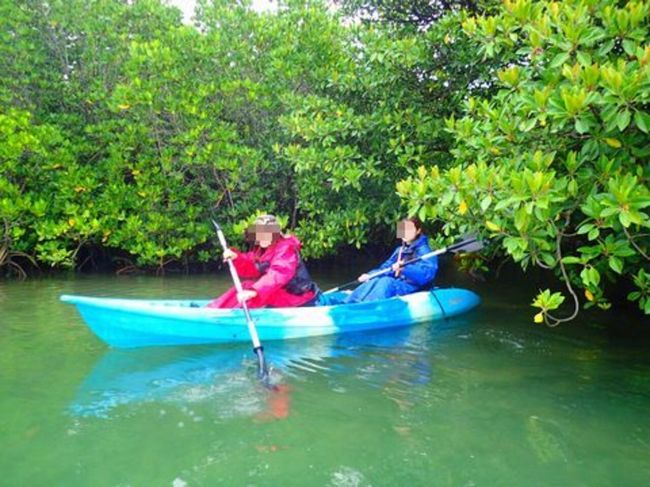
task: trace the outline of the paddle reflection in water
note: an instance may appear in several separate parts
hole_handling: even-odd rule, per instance
[[[282,369],[292,360],[300,361],[308,357],[316,359],[328,354],[328,350],[318,351],[325,345],[330,348],[332,344],[318,344],[310,341],[301,348],[297,346],[286,347],[282,344],[274,349],[272,366],[271,387],[267,389],[254,379],[254,364],[250,359],[250,346],[242,344],[226,346],[155,347],[136,349],[111,349],[100,359],[79,387],[70,409],[73,415],[107,417],[120,406],[154,402],[195,403],[210,400],[218,404],[220,417],[260,413],[264,409],[263,399],[273,394],[275,390],[282,390]]]
[[[282,419],[290,415],[291,380],[299,380],[309,373],[332,376],[352,374],[362,381],[373,386],[384,387],[391,397],[399,385],[428,383],[431,376],[429,357],[430,347],[451,331],[463,327],[467,320],[455,319],[447,322],[367,333],[358,333],[274,342],[268,353],[271,369],[271,387],[267,388],[255,381],[255,364],[250,355],[250,347],[242,344],[204,346],[154,347],[135,349],[110,349],[102,356],[79,387],[69,410],[73,416],[107,417],[118,415],[121,407],[147,403],[165,403],[180,404],[212,402],[217,408],[216,415],[223,418],[238,416],[255,416],[261,419]],[[330,386],[336,388],[336,380]]]

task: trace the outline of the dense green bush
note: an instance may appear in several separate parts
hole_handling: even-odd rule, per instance
[[[211,217],[239,229],[250,215],[262,210],[280,213],[304,241],[306,256],[325,256],[343,245],[362,245],[399,214],[399,201],[393,188],[413,164],[441,162],[453,138],[443,130],[443,118],[457,111],[468,85],[481,71],[473,68],[477,52],[466,43],[457,51],[449,39],[460,34],[460,25],[454,19],[433,27],[424,35],[387,26],[347,23],[323,3],[295,1],[282,4],[275,14],[257,14],[248,5],[216,0],[199,2],[195,26],[183,25],[179,12],[157,0],[126,2],[114,0],[29,1],[19,4],[6,0],[1,2],[3,28],[0,48],[9,62],[2,66],[3,113],[8,119],[1,136],[12,141],[1,161],[2,199],[8,208],[3,215],[7,229],[3,242],[6,265],[18,270],[19,256],[57,267],[80,267],[96,250],[120,259],[117,268],[152,267],[162,271],[171,263],[207,262],[213,255]],[[36,219],[28,209],[38,199]],[[28,201],[18,204],[16,190]]]
[[[323,255],[343,244],[353,244],[358,248],[379,236],[377,229],[391,228],[402,211],[399,199],[394,192],[394,183],[407,176],[418,165],[447,164],[447,155],[453,140],[445,130],[444,119],[458,112],[471,84],[485,77],[492,63],[479,63],[479,51],[461,36],[460,14],[450,14],[424,32],[378,24],[356,26],[347,30],[343,52],[324,79],[321,90],[301,99],[290,114],[280,119],[291,140],[281,153],[295,170],[300,213],[305,216],[299,229],[311,245],[308,249],[312,255]]]
[[[578,312],[580,286],[588,304],[609,308],[610,282],[630,286],[630,298],[650,313],[648,186],[650,65],[648,2],[507,0],[498,8],[495,1],[407,2],[342,1],[338,11],[319,1],[286,0],[273,13],[257,14],[246,1],[199,0],[194,25],[184,25],[179,11],[160,0],[0,0],[0,269],[21,275],[32,265],[81,268],[98,253],[116,259],[114,269],[165,268],[213,260],[216,252],[210,218],[218,218],[235,242],[251,216],[261,211],[278,213],[304,242],[307,257],[329,256],[344,246],[382,242],[405,207],[441,228],[441,239],[477,229],[494,240],[493,252],[505,254],[523,265],[553,269],[566,284]],[[556,324],[564,320],[551,314],[566,297],[546,290],[535,299],[536,320]]]
[[[611,304],[606,295],[612,284],[630,283],[638,288],[628,295],[650,314],[649,234],[650,118],[650,65],[649,4],[645,2],[582,1],[538,2],[523,0],[506,0],[498,15],[469,17],[462,24],[467,36],[479,43],[486,59],[499,59],[502,66],[494,75],[501,90],[490,99],[471,97],[466,101],[464,116],[447,119],[448,130],[456,136],[453,168],[422,167],[416,175],[401,182],[397,189],[413,211],[428,219],[442,220],[447,234],[478,228],[500,245],[500,250],[525,268],[531,265],[554,270],[566,285],[576,309],[568,318],[558,318],[550,313],[565,301],[562,293],[540,292],[532,304],[540,310],[534,321],[555,325],[576,315],[580,303],[575,287],[582,288],[587,306],[596,305],[606,310]]]

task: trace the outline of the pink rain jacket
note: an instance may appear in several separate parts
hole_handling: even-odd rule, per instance
[[[252,289],[257,292],[257,296],[247,301],[248,308],[275,307],[298,307],[312,300],[316,294],[311,290],[301,295],[290,294],[285,287],[295,275],[299,264],[299,252],[302,244],[295,236],[290,235],[281,238],[266,249],[255,247],[252,251],[244,253],[232,248],[237,255],[233,262],[241,280],[243,289]],[[211,302],[206,306],[213,308],[236,308],[240,307],[236,294],[236,289],[232,287],[222,295]],[[260,272],[256,264],[262,264],[269,263],[268,268],[265,273]]]

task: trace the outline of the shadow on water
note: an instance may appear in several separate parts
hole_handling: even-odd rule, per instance
[[[273,395],[284,388],[288,380],[305,381],[310,374],[325,376],[344,376],[351,373],[372,387],[381,386],[397,374],[406,378],[406,383],[427,383],[431,375],[431,366],[427,359],[434,343],[453,331],[457,332],[469,325],[467,320],[457,318],[453,320],[373,332],[357,333],[293,340],[268,342],[265,347],[271,370],[271,388],[266,388],[256,380],[256,364],[249,345],[237,344],[205,346],[155,347],[136,349],[109,349],[101,356],[79,386],[73,400],[68,409],[73,416],[109,417],[118,412],[120,406],[157,402],[182,404],[209,401],[219,404],[219,416],[227,417],[257,414],[265,409],[265,400],[273,401]]]

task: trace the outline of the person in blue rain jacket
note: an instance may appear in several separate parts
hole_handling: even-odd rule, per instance
[[[397,237],[402,240],[402,244],[396,248],[388,260],[375,269],[359,276],[358,281],[362,283],[345,299],[346,303],[369,301],[413,293],[426,287],[433,282],[438,268],[438,262],[436,256],[404,266],[402,264],[407,261],[421,256],[432,251],[429,245],[427,236],[423,234],[421,222],[416,218],[408,218],[397,223]],[[372,274],[389,268],[393,269],[391,272],[375,278],[370,278]]]

